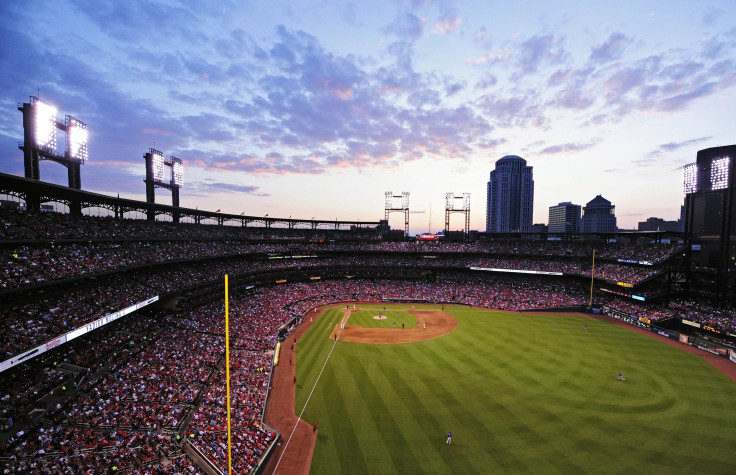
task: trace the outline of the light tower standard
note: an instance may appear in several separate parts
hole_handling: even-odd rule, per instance
[[[454,213],[459,213],[463,214],[465,218],[464,225],[464,229],[463,242],[466,242],[469,231],[470,221],[470,193],[463,193],[462,196],[457,196],[452,192],[446,193],[445,208],[445,232],[450,231],[450,215]],[[461,205],[456,205],[456,200],[462,200]]]
[[[404,214],[405,226],[404,237],[408,236],[409,232],[409,192],[402,192],[401,195],[394,195],[392,191],[385,191],[385,218],[388,223],[390,213],[395,212],[400,212]],[[400,199],[400,206],[396,207],[394,204],[395,199]]]

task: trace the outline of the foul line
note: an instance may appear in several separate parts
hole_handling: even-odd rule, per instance
[[[335,347],[341,333],[343,329],[340,329],[337,334],[337,338],[335,339],[328,355],[309,395],[300,414],[299,415],[295,424],[290,434],[288,439],[285,444],[280,456],[274,468],[273,473],[275,474],[280,463],[285,453],[302,416],[315,389],[327,364]]]

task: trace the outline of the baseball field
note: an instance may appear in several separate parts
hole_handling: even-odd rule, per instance
[[[523,314],[454,307],[413,306],[404,304],[376,305],[359,304],[326,309],[299,340],[296,363],[296,414],[319,427],[310,473],[464,473],[733,473],[736,468],[736,383],[700,357],[611,323],[581,315]],[[450,321],[455,322],[440,333],[433,329]],[[448,431],[453,433],[452,444],[445,443]]]

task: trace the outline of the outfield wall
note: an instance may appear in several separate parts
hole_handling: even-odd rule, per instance
[[[671,328],[667,328],[663,325],[645,318],[623,312],[607,307],[602,307],[603,314],[607,316],[650,331],[659,335],[679,342],[686,345],[694,347],[712,354],[726,358],[731,362],[736,364],[736,352],[729,348],[710,339],[703,335],[696,335],[682,332]],[[683,319],[675,319],[680,321],[681,324]]]
[[[520,312],[527,313],[589,313],[589,308],[585,306],[571,306],[567,307],[546,308],[538,309],[526,309],[520,310]]]

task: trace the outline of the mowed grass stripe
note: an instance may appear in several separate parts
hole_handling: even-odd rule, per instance
[[[355,397],[357,387],[350,372],[346,372],[345,368],[341,368],[337,365],[331,365],[323,374],[324,381],[320,381],[320,384],[329,384],[333,389],[328,408],[328,421],[318,437],[317,445],[321,446],[325,444],[328,437],[335,437],[336,460],[343,473],[355,472],[360,473],[367,473],[369,469],[367,458],[371,456],[366,451],[366,446],[360,442],[359,431],[366,430],[365,420],[361,420],[362,411],[356,405]],[[336,369],[341,376],[338,380],[336,374]],[[344,447],[352,447],[352,450],[344,450]],[[309,407],[305,413],[310,414]]]
[[[393,453],[395,468],[399,473],[407,473],[420,465],[420,454],[416,452],[419,437],[413,416],[415,412],[414,401],[409,394],[397,390],[401,385],[397,383],[403,379],[402,369],[387,365],[378,372],[372,367],[376,361],[363,361],[361,367],[364,379],[370,383],[368,387],[372,390],[366,395],[366,405],[370,405],[376,400],[380,401],[381,425],[378,430],[388,443],[390,452],[383,455],[382,459],[374,459],[374,473],[386,473],[384,466],[386,458],[391,458]]]
[[[730,472],[733,467],[732,449],[736,443],[736,409],[733,404],[736,385],[699,358],[603,321],[577,316],[508,314],[455,307],[446,309],[456,315],[459,325],[454,332],[433,340],[401,345],[370,345],[338,342],[334,371],[328,387],[321,381],[308,410],[325,423],[324,444],[318,443],[312,473],[431,473],[551,473],[592,472],[601,473]],[[311,330],[302,340],[304,345],[331,346],[328,334],[311,341]],[[364,462],[340,461],[339,451],[360,451]],[[354,436],[339,437],[331,433],[335,424],[348,425]],[[323,360],[305,365],[305,378],[320,370]],[[456,446],[444,445],[444,432],[453,430]],[[349,400],[366,411],[345,413]],[[630,379],[624,383],[615,381],[619,370]],[[328,412],[335,395],[344,401]]]
[[[391,383],[393,389],[413,406],[409,408],[413,413],[407,425],[407,430],[413,430],[417,424],[425,427],[420,433],[423,438],[424,446],[436,446],[445,442],[445,436],[448,431],[456,432],[455,427],[465,427],[467,421],[457,421],[457,414],[466,414],[471,403],[468,399],[462,401],[446,395],[452,393],[447,390],[447,386],[461,384],[462,372],[456,378],[439,380],[430,377],[431,372],[418,363],[411,371],[403,367],[390,370],[387,375],[396,374]],[[454,446],[441,450],[440,455],[447,468],[443,469],[436,466],[426,467],[430,471],[436,470],[441,472],[445,470],[478,473],[478,468],[473,466],[473,458],[467,456],[467,452],[477,451],[478,445],[473,438],[467,436],[463,439],[461,434],[456,434]],[[399,361],[411,360],[407,353],[427,354],[422,350],[422,345],[403,345],[396,350]],[[462,353],[450,351],[451,357],[446,358],[449,364],[459,366],[456,356]],[[413,388],[420,387],[429,379],[431,387],[422,387],[422,393],[417,393]],[[416,408],[418,401],[422,401],[422,406],[434,409],[421,411]],[[413,359],[418,362],[418,358]]]
[[[440,444],[445,441],[446,420],[440,418],[436,410],[440,403],[432,390],[425,388],[426,378],[411,380],[404,378],[394,382],[400,392],[407,395],[407,400],[412,401],[414,418],[413,422],[415,445],[420,448]],[[415,470],[426,473],[449,473],[454,465],[454,458],[453,451],[449,450],[423,451],[418,458],[418,465]]]

